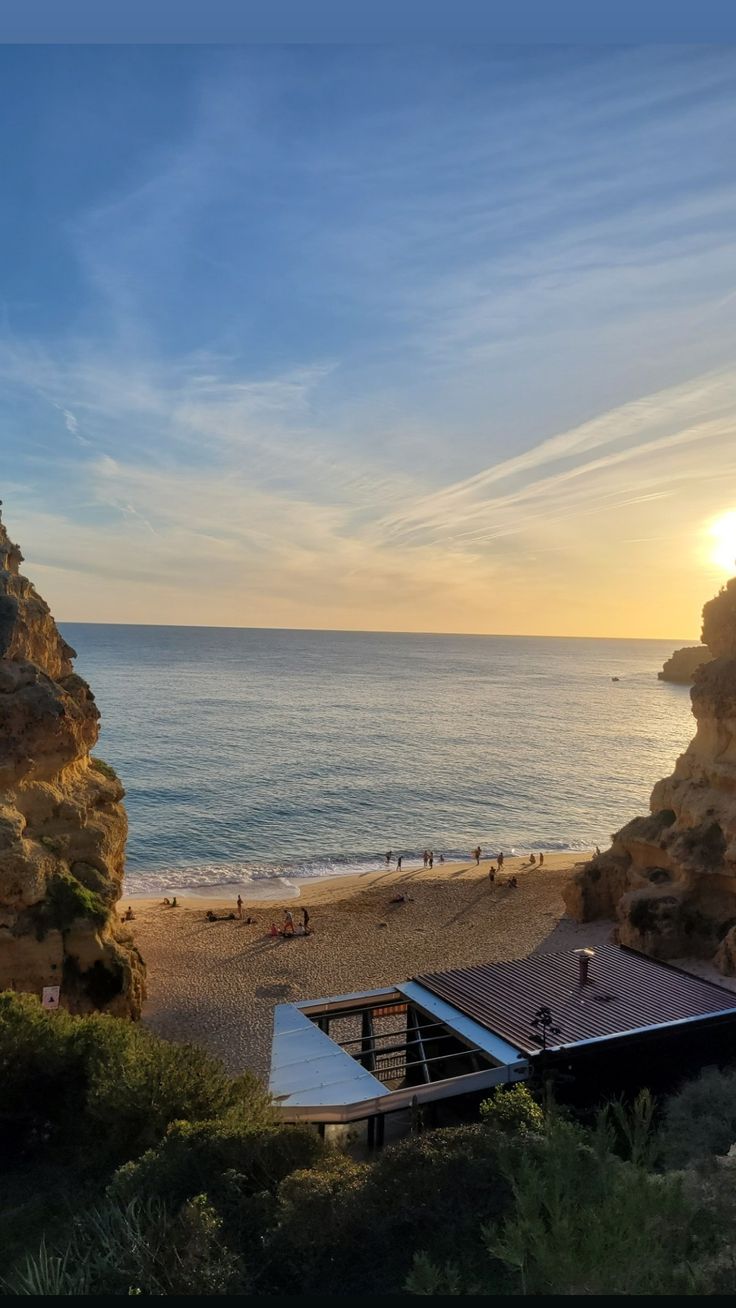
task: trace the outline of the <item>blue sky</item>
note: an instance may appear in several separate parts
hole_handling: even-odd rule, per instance
[[[0,158],[5,203],[0,207],[0,424],[6,521],[28,557],[28,570],[61,619],[583,634],[694,634],[700,605],[724,575],[709,546],[709,525],[736,506],[735,252],[733,142],[736,137],[736,48],[537,48],[143,47],[7,47],[0,49]]]

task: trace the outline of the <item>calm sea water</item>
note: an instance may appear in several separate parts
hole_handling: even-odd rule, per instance
[[[115,767],[126,787],[129,818],[128,892],[137,893],[248,883],[250,891],[270,884],[375,867],[389,848],[410,856],[426,847],[464,857],[477,842],[488,849],[584,849],[606,842],[611,831],[645,808],[653,782],[668,771],[694,731],[687,689],[658,682],[656,673],[677,642],[412,635],[64,624],[64,634],[78,652],[77,668],[94,689],[104,722],[98,753]]]

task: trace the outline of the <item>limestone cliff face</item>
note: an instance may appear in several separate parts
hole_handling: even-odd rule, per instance
[[[89,755],[99,735],[99,713],[88,684],[73,671],[74,652],[63,640],[45,602],[18,570],[23,557],[0,522],[0,987],[36,992],[46,985],[61,985],[61,1003],[73,1012],[101,1011],[138,1017],[144,992],[144,965],[114,909],[121,892],[127,824],[121,785],[113,771]]]
[[[568,910],[579,920],[615,915],[619,942],[664,959],[691,954],[714,958],[724,972],[736,971],[736,577],[704,607],[702,639],[715,657],[696,671],[691,696],[697,731],[685,753],[678,759],[672,775],[656,783],[650,799],[650,816],[635,818],[614,836],[611,848],[587,864],[569,885],[565,895]]]
[[[685,647],[675,651],[669,659],[665,661],[662,669],[658,674],[659,679],[680,684],[691,684],[694,679],[694,675],[698,668],[711,660],[713,656],[708,648],[702,644],[697,646]]]

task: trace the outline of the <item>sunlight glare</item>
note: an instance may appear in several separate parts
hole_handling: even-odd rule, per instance
[[[726,571],[730,574],[736,573],[736,511],[730,511],[715,519],[708,529],[708,534],[713,542],[710,557],[712,562]]]

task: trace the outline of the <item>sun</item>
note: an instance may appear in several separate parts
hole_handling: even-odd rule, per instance
[[[708,535],[712,542],[710,553],[711,562],[722,568],[730,574],[736,573],[736,511],[730,511],[720,516],[711,523],[708,529]]]

